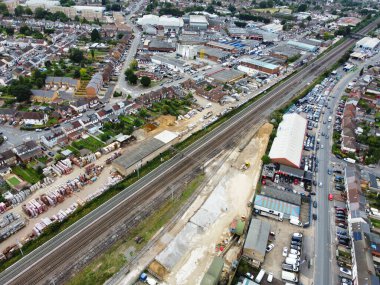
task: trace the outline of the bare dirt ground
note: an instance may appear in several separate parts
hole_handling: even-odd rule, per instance
[[[217,187],[219,193],[225,207],[220,213],[215,222],[210,225],[201,233],[197,233],[188,246],[186,252],[165,278],[165,283],[170,284],[199,284],[204,274],[216,253],[215,249],[216,245],[229,236],[228,227],[235,217],[246,216],[250,209],[247,205],[248,201],[252,200],[255,191],[255,187],[260,176],[261,164],[261,158],[265,151],[272,128],[271,124],[265,124],[258,131],[253,125],[251,136],[256,133],[241,152],[237,149],[232,152],[224,163],[213,177],[209,181],[200,194],[184,215],[177,223],[175,227],[161,238],[160,242],[153,246],[147,255],[142,258],[120,284],[132,284],[135,279],[161,251],[171,246],[171,241],[182,231],[184,227],[197,212],[202,208],[208,207],[207,210],[214,213],[218,212],[217,205],[213,208],[205,205],[214,204],[206,202]],[[227,264],[233,261],[236,257],[238,253],[238,248],[234,247],[227,253]],[[251,167],[244,171],[240,170],[241,166],[244,162],[249,162]],[[213,164],[221,163],[216,160]]]

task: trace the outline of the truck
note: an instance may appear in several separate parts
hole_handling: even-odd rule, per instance
[[[264,269],[261,269],[259,273],[255,279],[255,282],[260,283],[264,276],[266,272]]]
[[[295,266],[299,266],[299,261],[296,259],[290,257],[286,257],[285,262],[287,264],[289,264]]]
[[[344,158],[343,160],[349,163],[355,164],[356,162],[357,161],[351,158]]]
[[[296,273],[286,271],[282,271],[282,280],[294,282],[298,283],[296,282],[298,282],[298,278]]]

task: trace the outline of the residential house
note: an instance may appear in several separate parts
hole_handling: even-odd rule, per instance
[[[13,166],[17,163],[17,159],[15,154],[10,150],[8,150],[1,153],[0,154],[0,166],[4,165]]]
[[[68,143],[68,139],[66,135],[62,129],[54,129],[49,133],[41,137],[41,143],[43,143],[46,147],[51,148],[52,148],[57,145],[65,145]]]
[[[97,95],[103,84],[103,77],[102,73],[95,73],[86,87],[86,95],[89,96],[97,96]]]
[[[21,113],[22,123],[25,125],[33,125],[31,126],[41,125],[41,126],[46,124],[48,120],[48,116],[46,113],[34,112],[23,112]]]
[[[105,120],[113,114],[113,109],[111,108],[109,109],[102,109],[97,112],[96,113],[97,116],[100,121],[104,121]]]
[[[75,92],[80,86],[80,80],[67,77],[58,77],[48,76],[45,81],[46,88],[53,88],[57,89],[60,88],[73,89]]]
[[[0,119],[3,120],[7,121],[10,120],[14,120],[17,113],[18,112],[14,109],[6,108],[0,108]]]
[[[88,100],[83,98],[76,101],[70,103],[70,106],[75,112],[80,113],[81,113],[89,109],[89,102]]]
[[[17,160],[23,163],[27,163],[33,159],[42,156],[43,152],[40,146],[34,140],[30,140],[14,148],[13,151],[17,157]]]
[[[68,138],[69,140],[74,141],[80,138],[84,129],[82,124],[81,124],[79,120],[78,120],[68,123],[64,126],[62,128],[63,131]]]
[[[59,96],[58,92],[53,90],[31,90],[32,93],[31,100],[35,102],[45,103],[49,103],[55,101]]]

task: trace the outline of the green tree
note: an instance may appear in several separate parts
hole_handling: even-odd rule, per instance
[[[9,88],[9,93],[14,96],[15,96],[17,101],[20,102],[29,101],[32,94],[30,87],[28,85],[20,83],[16,84],[18,85],[11,85]]]
[[[264,154],[261,159],[263,163],[263,164],[267,164],[271,163],[271,161],[270,157],[266,154]]]
[[[95,51],[96,50],[92,49],[90,51],[92,59],[93,61],[95,56]]]
[[[78,79],[81,77],[80,71],[77,69],[74,70],[73,78]]]
[[[34,17],[37,19],[44,19],[46,14],[46,12],[43,8],[39,7],[35,9],[34,13]]]
[[[151,79],[149,77],[145,76],[141,77],[140,81],[143,86],[146,87],[150,86],[151,82]]]
[[[23,15],[24,13],[24,7],[19,5],[14,9],[14,15],[17,17],[19,17]]]
[[[233,15],[236,11],[236,7],[234,6],[230,3],[228,7],[228,9]]]
[[[91,33],[91,40],[92,42],[96,42],[101,40],[101,36],[98,30],[97,29],[93,29]]]
[[[29,35],[31,34],[31,30],[28,26],[24,25],[22,26],[21,26],[19,30],[20,34]]]
[[[134,85],[137,84],[138,78],[134,73],[132,74],[128,77],[128,79],[129,83]]]
[[[33,15],[33,12],[30,7],[26,7],[24,10],[24,12],[25,14],[31,16],[29,15]]]
[[[3,16],[8,16],[9,14],[8,8],[7,7],[5,3],[1,2],[0,5],[0,14],[5,15]]]
[[[84,56],[82,51],[77,48],[71,48],[69,51],[69,57],[73,62],[78,63],[82,62],[84,60]]]
[[[129,67],[129,68],[133,70],[137,70],[138,68],[138,63],[136,59],[133,59],[130,64]]]
[[[215,12],[215,10],[213,6],[211,5],[207,6],[207,7],[205,11],[211,14],[214,14]]]
[[[297,12],[303,12],[307,11],[308,7],[305,3],[303,3],[299,5],[297,9]]]
[[[10,27],[6,27],[5,30],[6,34],[10,36],[13,36],[14,35],[14,31],[15,29],[13,27],[9,26]]]

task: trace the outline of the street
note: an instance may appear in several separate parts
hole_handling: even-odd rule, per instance
[[[362,68],[370,63],[379,59],[379,54],[359,65],[357,69],[353,72],[344,73],[340,67],[338,74],[342,74],[343,76],[333,89],[331,93],[334,97],[330,100],[329,105],[330,109],[325,109],[325,113],[322,117],[320,124],[319,134],[324,133],[329,135],[329,139],[319,135],[320,141],[320,145],[325,147],[319,149],[316,156],[319,160],[319,171],[317,174],[317,183],[322,182],[322,187],[317,186],[316,195],[318,206],[316,210],[317,216],[316,227],[315,256],[316,260],[315,265],[314,280],[314,284],[337,284],[337,278],[338,274],[335,259],[335,224],[333,219],[331,219],[332,212],[335,202],[328,202],[328,194],[332,193],[332,185],[331,176],[327,174],[327,170],[332,168],[332,163],[339,162],[345,164],[344,160],[339,160],[333,156],[331,152],[333,141],[332,142],[335,110],[349,82],[357,76]],[[333,117],[332,123],[327,122],[329,115]],[[321,123],[326,120],[326,124]]]
[[[125,23],[132,27],[134,37],[127,53],[127,55],[123,65],[120,71],[120,76],[119,74],[118,80],[115,86],[115,91],[120,91],[126,94],[131,92],[129,91],[127,82],[126,82],[124,73],[126,69],[127,69],[134,58],[136,54],[138,46],[140,42],[141,38],[141,33],[142,33],[137,27],[137,26],[132,23],[130,19],[140,8],[143,4],[145,0],[141,0],[137,2],[136,2],[131,11],[125,18]]]

